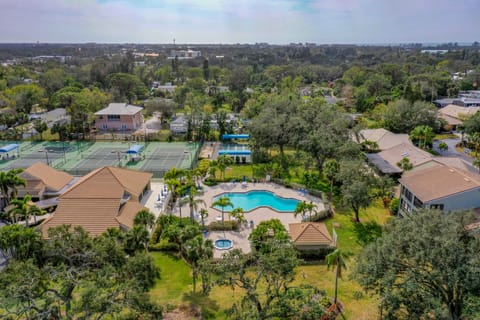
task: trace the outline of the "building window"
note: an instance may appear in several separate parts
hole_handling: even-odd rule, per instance
[[[101,115],[100,114],[99,119],[103,119],[103,116]]]
[[[414,206],[417,208],[422,208],[423,206],[423,202],[419,199],[416,197],[414,197]]]
[[[108,121],[120,121],[120,115],[108,115],[107,117]]]
[[[102,125],[103,129],[108,129],[108,125],[105,123]]]
[[[406,197],[404,198],[408,199],[411,203],[413,195],[408,189],[403,186],[402,187],[402,194]]]
[[[442,204],[431,204],[430,207],[430,209],[437,209],[443,211],[444,207],[444,205]]]

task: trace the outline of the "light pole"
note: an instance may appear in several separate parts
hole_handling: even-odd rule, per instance
[[[46,149],[41,149],[43,150],[38,150],[38,152],[43,152],[45,153],[46,163],[48,165],[50,165],[48,155],[48,150]]]
[[[121,167],[121,160],[120,153],[122,152],[118,151],[111,151],[111,153],[117,153],[118,165],[118,167]]]

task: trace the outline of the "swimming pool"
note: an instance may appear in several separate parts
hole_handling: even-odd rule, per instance
[[[257,191],[241,192],[236,192],[224,193],[213,198],[214,201],[222,197],[228,197],[235,207],[225,207],[223,212],[229,212],[236,208],[240,207],[246,212],[253,210],[260,207],[269,207],[274,210],[281,212],[294,212],[296,207],[300,200],[289,198],[283,198],[269,191],[261,190],[255,190]],[[221,207],[214,207],[217,209],[221,210]]]

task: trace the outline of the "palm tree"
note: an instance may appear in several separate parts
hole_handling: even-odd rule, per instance
[[[419,141],[419,147],[426,149],[427,143],[429,143],[430,144],[432,140],[435,135],[432,128],[424,125],[425,126],[418,126],[413,129],[410,134],[410,139]],[[423,145],[422,143],[423,140]]]
[[[328,268],[332,267],[336,267],[335,288],[334,298],[334,302],[335,306],[337,304],[338,290],[338,278],[342,278],[342,271],[343,269],[347,269],[346,262],[350,254],[346,253],[341,250],[337,248],[332,252],[326,256],[326,260]]]
[[[241,225],[246,222],[246,221],[243,208],[239,207],[238,207],[234,209],[230,213],[232,217]]]
[[[295,219],[299,213],[302,217],[302,221],[304,221],[306,216],[307,212],[309,213],[309,220],[310,222],[312,217],[312,213],[314,210],[315,206],[310,200],[310,203],[305,202],[307,201],[301,201],[303,202],[299,202],[296,207],[294,213],[294,215]]]
[[[203,229],[205,229],[205,225],[204,221],[206,217],[207,219],[209,212],[208,214],[208,210],[204,208],[202,208],[202,210],[201,208],[199,212],[201,219],[201,221]]]
[[[469,142],[473,144],[475,148],[475,155],[478,156],[478,151],[480,143],[480,133],[478,132],[476,132],[468,136],[468,138]]]
[[[198,274],[199,262],[203,259],[211,259],[213,256],[213,243],[211,239],[204,240],[200,235],[194,238],[186,241],[185,245],[183,247],[183,255],[185,259],[190,265],[192,268],[192,273],[193,291],[195,294],[196,288],[196,282]]]
[[[166,184],[168,188],[171,193],[171,199],[172,205],[171,209],[173,210],[175,206],[177,200],[178,192],[178,188],[179,188],[181,184],[179,180],[176,178],[165,179],[165,184]]]
[[[11,203],[12,207],[8,211],[8,215],[12,217],[13,221],[16,222],[16,217],[19,216],[24,218],[26,222],[26,226],[29,227],[29,220],[32,215],[34,218],[34,224],[36,224],[36,216],[44,213],[44,211],[35,205],[31,204],[32,197],[30,195],[26,195],[22,200],[18,199],[14,199]]]
[[[149,235],[148,231],[143,225],[137,225],[130,229],[127,233],[125,237],[125,243],[126,251],[131,252],[129,253],[134,253],[141,250],[148,250]]]
[[[147,228],[152,229],[155,224],[155,215],[145,208],[141,210],[135,215],[134,220],[134,225],[141,225]]]
[[[197,211],[200,204],[204,206],[206,206],[205,200],[201,199],[196,199],[195,197],[199,194],[195,186],[190,186],[190,191],[186,200],[190,208],[190,217],[192,225],[194,222],[194,212]]]
[[[185,175],[185,170],[179,169],[178,169],[175,167],[172,168],[166,172],[165,173],[164,178],[165,180],[170,179],[177,179]]]
[[[0,172],[0,190],[4,198],[4,206],[8,206],[10,199],[16,197],[17,191],[17,186],[26,186],[26,181],[17,175],[24,171],[21,169],[12,169],[7,172]]]
[[[225,171],[228,166],[232,164],[233,164],[233,159],[229,156],[224,154],[224,155],[219,156],[217,159],[217,166],[221,172],[222,176],[222,180],[224,180],[225,176]]]
[[[231,199],[225,196],[219,198],[211,204],[213,205],[211,206],[220,206],[221,208],[222,216],[222,220],[223,230],[224,228],[224,208],[229,207],[234,207],[232,201],[231,203]],[[224,231],[224,238],[225,236],[225,229]]]

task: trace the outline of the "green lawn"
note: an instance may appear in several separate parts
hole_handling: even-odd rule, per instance
[[[155,300],[168,308],[179,307],[187,310],[192,306],[201,306],[205,319],[227,319],[225,312],[240,296],[240,292],[227,287],[214,287],[208,297],[204,297],[198,294],[192,294],[192,287],[191,268],[182,260],[176,259],[163,253],[152,253],[156,263],[161,269],[162,278],[158,281],[150,293]],[[339,283],[339,299],[344,305],[346,319],[365,320],[378,318],[378,297],[365,294],[357,282],[349,278],[355,263],[355,256],[360,251],[362,246],[358,239],[358,224],[353,222],[354,215],[350,210],[337,205],[337,211],[333,218],[326,221],[329,231],[334,225],[338,236],[338,247],[353,254],[349,261],[343,278]],[[329,296],[333,296],[334,292],[335,274],[333,270],[328,270],[326,265],[322,262],[299,266],[294,284],[310,284],[326,291]],[[379,199],[365,210],[361,210],[360,217],[362,224],[373,222],[384,225],[391,217]]]
[[[156,265],[160,267],[161,271],[161,279],[157,281],[154,287],[150,292],[152,296],[158,302],[165,305],[168,304],[172,304],[176,305],[182,303],[182,298],[184,293],[188,293],[191,289],[192,284],[191,269],[183,260],[175,258],[166,254],[158,252],[152,252],[151,255],[154,259]]]

